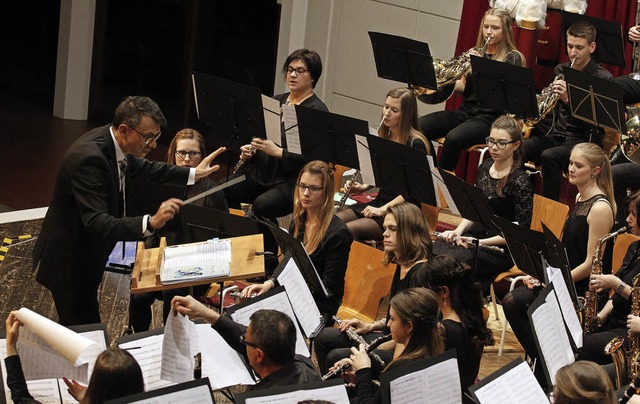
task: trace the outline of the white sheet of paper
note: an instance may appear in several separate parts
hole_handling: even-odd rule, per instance
[[[293,309],[285,291],[285,293],[279,293],[259,301],[254,302],[247,306],[236,310],[231,316],[232,319],[237,322],[248,327],[251,314],[260,309],[270,309],[279,311],[289,316],[292,320],[296,328],[296,353],[307,357],[311,356],[307,346],[298,325]]]
[[[161,380],[170,381],[176,383],[181,383],[193,380],[193,376],[195,361],[195,356],[200,350],[198,336],[195,329],[195,324],[186,316],[178,315],[176,316],[170,315],[167,320],[164,330],[164,337],[162,347],[162,355]]]
[[[209,377],[210,383],[213,390],[220,389],[239,384],[246,385],[253,385],[255,382],[246,367],[238,352],[231,348],[219,334],[208,324],[197,324],[195,327],[200,342],[202,357],[202,377]]]
[[[262,100],[263,112],[265,124],[266,138],[272,141],[278,145],[281,145],[281,109],[279,101],[265,95],[261,95]]]
[[[447,188],[441,175],[438,168],[431,167],[432,173],[433,182],[436,189],[436,195],[439,207],[441,203],[438,193],[438,188],[442,193],[443,197],[444,197],[447,204],[452,213],[456,215],[461,216],[459,209],[456,206],[450,193]]]
[[[507,403],[530,404],[548,404],[549,401],[526,362],[522,363],[476,391],[475,393],[478,399],[481,404],[500,404]]]
[[[317,400],[322,397],[323,402],[328,402],[336,404],[349,404],[349,399],[345,385],[339,385],[315,389],[305,390],[299,390],[291,392],[262,397],[246,398],[246,404],[297,403],[308,400]]]
[[[309,336],[321,325],[321,315],[307,284],[298,267],[294,259],[290,259],[277,279],[279,283],[285,287],[292,307],[300,323],[305,335]]]
[[[572,338],[577,348],[581,348],[583,344],[583,332],[581,324],[570,296],[566,282],[559,268],[547,267],[550,283],[554,284],[554,290],[560,306],[564,320],[568,328]]]
[[[175,384],[161,379],[162,355],[162,347],[164,335],[155,335],[149,337],[120,344],[121,348],[127,350],[136,360],[140,366],[143,374],[145,389],[148,391]]]
[[[564,330],[564,323],[557,298],[554,293],[548,293],[545,304],[536,309],[532,316],[533,321],[532,326],[537,336],[544,359],[552,381],[555,381],[555,376],[558,369],[565,365],[572,364],[575,360],[568,336],[566,332],[559,332],[559,330]]]
[[[282,108],[282,120],[284,124],[285,136],[287,143],[287,150],[292,153],[298,154],[302,154],[300,137],[298,124],[297,117],[295,110],[295,106],[283,105]]]
[[[360,172],[362,177],[362,181],[364,184],[375,185],[375,180],[371,158],[367,138],[366,136],[359,135],[355,135],[357,149],[357,153],[360,167]]]
[[[142,404],[176,403],[185,404],[213,403],[211,393],[206,385],[202,385],[187,389],[158,396],[135,401],[131,401],[131,403]]]
[[[456,404],[460,403],[461,393],[460,381],[457,361],[454,357],[422,370],[402,376],[390,382],[391,403],[400,403],[419,402],[423,401],[425,397],[438,397],[438,403],[448,404],[446,403]]]

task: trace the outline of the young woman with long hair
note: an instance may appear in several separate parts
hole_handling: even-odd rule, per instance
[[[563,366],[556,372],[556,382],[553,393],[554,404],[611,404],[618,403],[613,385],[609,376],[602,367],[593,362],[587,361],[577,361],[571,364]]]

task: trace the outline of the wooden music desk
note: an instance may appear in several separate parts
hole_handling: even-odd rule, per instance
[[[131,280],[131,293],[134,294],[162,290],[180,288],[213,283],[222,283],[226,281],[245,279],[264,275],[264,255],[256,255],[256,251],[260,253],[264,251],[263,237],[262,233],[253,235],[231,238],[231,253],[230,274],[226,276],[196,281],[188,281],[164,285],[160,284],[160,267],[163,251],[166,246],[166,239],[162,237],[159,248],[145,249],[143,242],[138,242],[135,262]]]

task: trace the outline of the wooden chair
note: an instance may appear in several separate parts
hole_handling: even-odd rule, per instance
[[[560,239],[564,225],[569,213],[569,207],[562,203],[550,199],[534,193],[532,217],[530,229],[538,231],[542,231],[542,222]],[[490,288],[491,298],[496,318],[498,319],[496,300],[494,285],[499,282],[505,280],[510,282],[509,292],[513,290],[516,284],[524,278],[525,274],[514,265],[510,270],[502,273],[497,276]],[[498,355],[502,356],[507,325],[506,317],[503,319],[501,340]]]
[[[612,271],[614,276],[620,268],[629,247],[633,242],[640,240],[640,236],[633,235],[633,234],[626,233],[617,236],[613,248],[612,267]]]
[[[376,319],[380,303],[385,296],[389,293],[394,273],[395,265],[391,264],[386,266],[382,264],[383,252],[358,242],[353,242],[349,257],[348,266],[345,277],[345,290],[341,306],[338,311],[338,316],[343,319],[357,318],[366,323],[371,323]]]
[[[435,231],[437,226],[439,213],[441,209],[440,207],[435,207],[427,204],[421,203],[421,209],[424,216],[426,218],[429,229],[431,232]]]

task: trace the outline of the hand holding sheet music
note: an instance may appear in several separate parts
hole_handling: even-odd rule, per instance
[[[200,346],[194,323],[190,321],[188,317],[180,315],[175,316],[169,315],[165,327],[162,348],[162,358],[161,379],[176,383],[185,382],[193,379],[194,357],[200,350]]]

